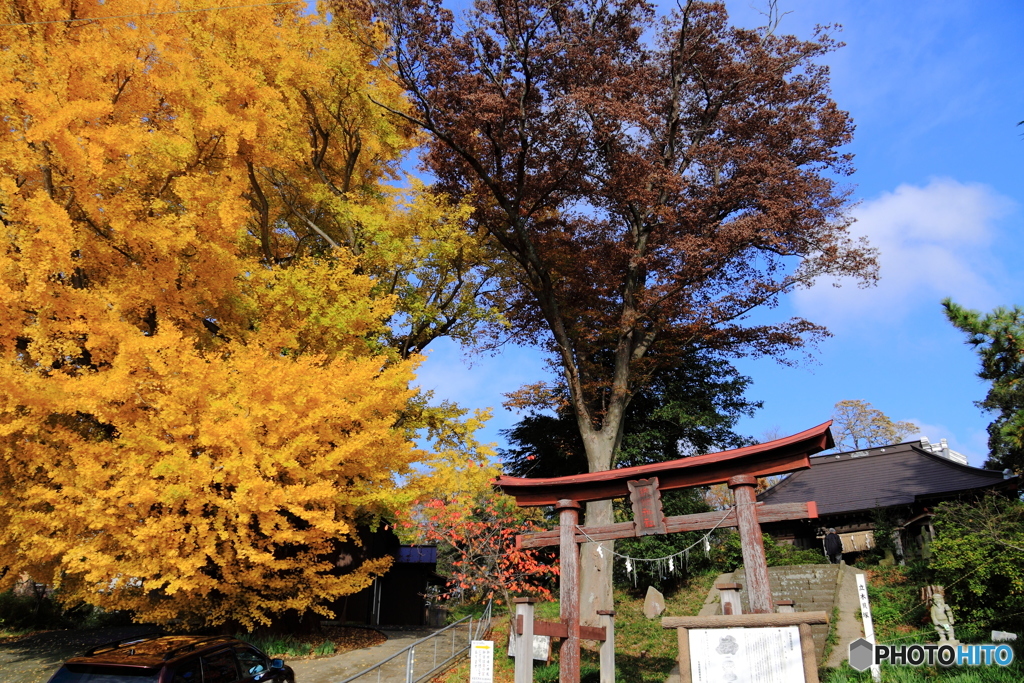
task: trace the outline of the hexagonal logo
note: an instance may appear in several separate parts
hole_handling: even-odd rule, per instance
[[[863,671],[869,668],[874,662],[874,646],[867,640],[863,638],[859,638],[849,644],[849,662],[851,667],[858,671]]]

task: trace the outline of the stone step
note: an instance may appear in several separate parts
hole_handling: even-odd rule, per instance
[[[795,611],[824,611],[831,616],[835,603],[838,574],[840,567],[836,565],[819,565],[812,566],[772,567],[768,568],[770,586],[774,600],[793,599]],[[812,625],[811,629],[817,657],[821,661],[828,632],[828,625]],[[745,573],[741,567],[732,576],[731,580],[747,587]],[[748,597],[745,590],[740,593],[743,612],[749,611]]]

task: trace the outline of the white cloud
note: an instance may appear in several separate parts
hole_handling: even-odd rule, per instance
[[[984,185],[938,177],[923,187],[904,185],[860,205],[852,212],[857,220],[852,229],[853,233],[865,235],[879,251],[880,281],[877,287],[860,289],[848,281],[840,288],[830,286],[833,282],[821,281],[814,288],[797,292],[793,299],[799,314],[833,328],[841,328],[850,324],[876,322],[894,323],[902,320],[913,310],[923,306],[935,307],[946,295],[967,306],[986,308],[1002,303],[998,294],[1001,264],[993,222],[1013,210],[1014,202]]]

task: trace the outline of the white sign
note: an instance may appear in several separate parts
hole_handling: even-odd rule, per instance
[[[867,589],[866,578],[865,574],[861,573],[856,573],[856,580],[865,637],[873,646],[875,643],[875,637],[871,612]],[[871,670],[872,678],[876,683],[880,681],[880,667],[876,664],[871,664]]]
[[[470,683],[493,683],[493,641],[471,641],[470,676]]]
[[[761,628],[688,629],[691,667],[691,678],[694,683],[803,683],[805,679],[799,630],[797,626]]]
[[[550,636],[545,636],[533,635],[532,659],[547,662],[550,658]],[[508,646],[508,657],[516,657],[517,641],[521,636],[511,631]]]

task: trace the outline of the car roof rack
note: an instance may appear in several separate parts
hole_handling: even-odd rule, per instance
[[[170,650],[163,655],[163,660],[166,661],[183,653],[194,651],[199,646],[209,644],[217,640],[235,640],[232,636],[219,635],[215,636],[211,636],[199,639]]]
[[[143,642],[161,637],[164,634],[158,631],[126,638],[95,646],[86,650],[82,656],[88,657],[93,656],[101,652],[105,652],[115,650],[126,645],[135,644]]]

